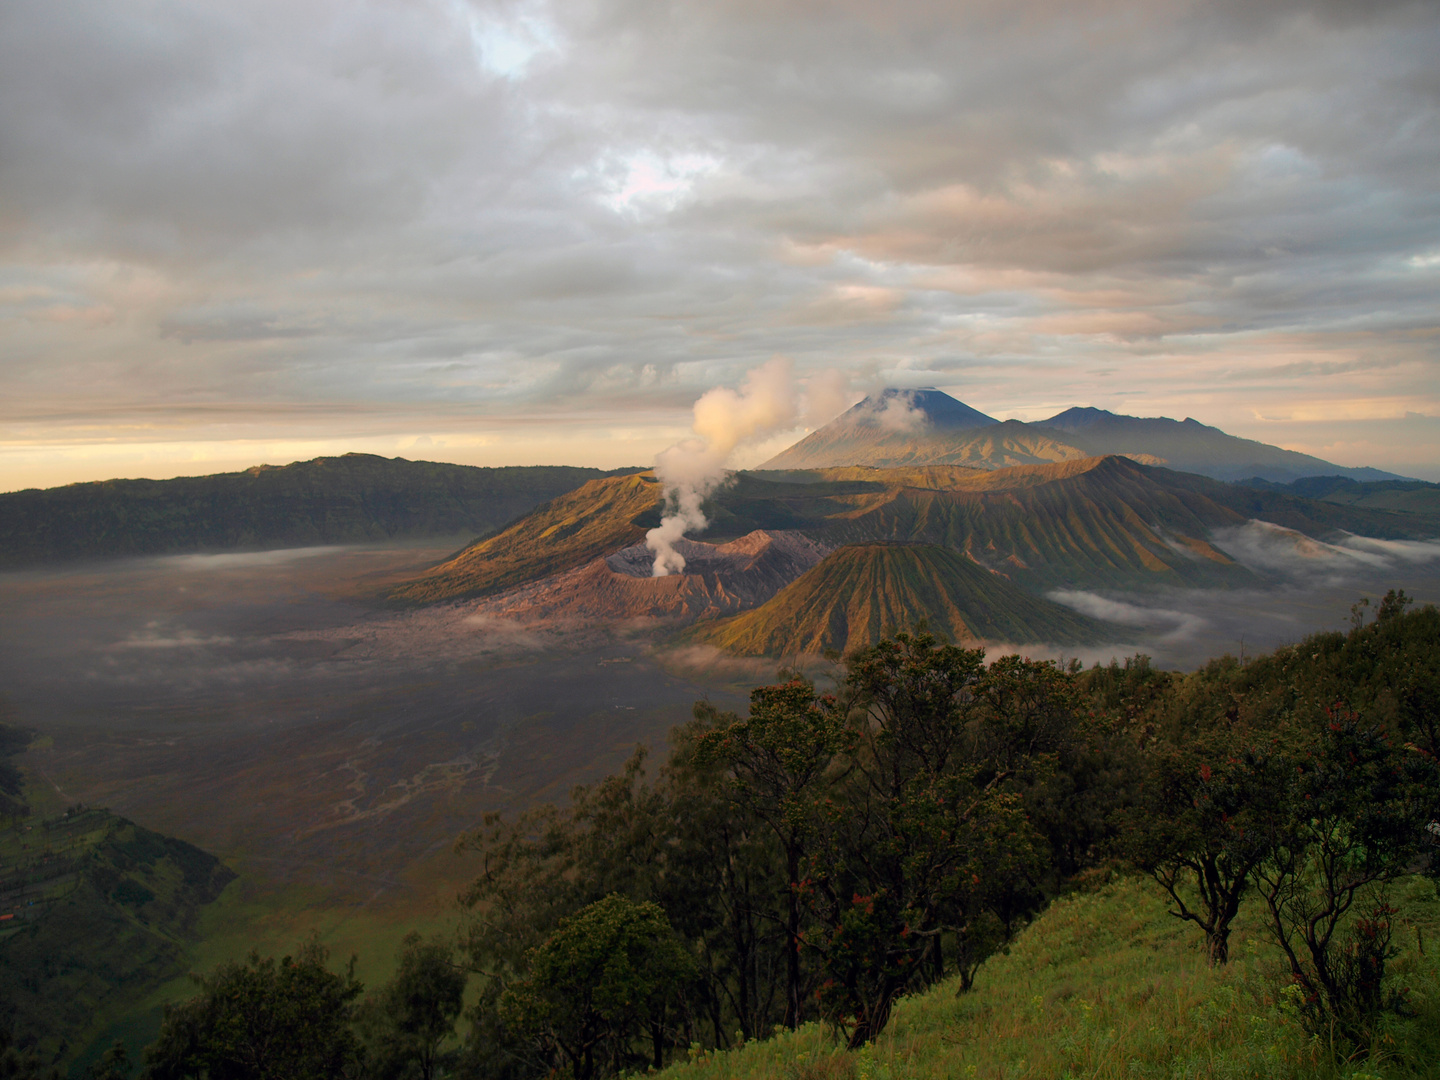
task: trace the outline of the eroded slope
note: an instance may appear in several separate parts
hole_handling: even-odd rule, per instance
[[[881,637],[925,620],[932,631],[957,642],[996,641],[1010,643],[1080,644],[1115,635],[1115,629],[1046,600],[1030,596],[1002,576],[980,567],[963,555],[932,545],[871,544],[842,547],[759,608],[719,622],[702,624],[687,634],[687,640],[715,646],[736,655],[777,657],[822,653],[830,648],[845,653],[877,642]]]
[[[496,535],[478,541],[416,579],[395,589],[391,597],[400,602],[425,603],[490,595],[583,565],[641,540],[661,498],[660,487],[650,472],[594,480],[540,507]]]

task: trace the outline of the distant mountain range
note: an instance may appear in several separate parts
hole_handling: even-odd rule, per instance
[[[538,505],[607,472],[597,469],[556,466],[485,468],[348,454],[282,466],[257,466],[243,472],[163,480],[114,480],[0,494],[0,569],[75,559],[374,542],[406,537],[472,535],[495,530]]]
[[[903,390],[889,389],[868,398],[759,467],[763,470],[813,469],[855,465],[890,467],[924,464],[962,465],[986,469],[1120,454],[1141,462],[1230,481],[1254,478],[1283,482],[1311,476],[1341,476],[1362,482],[1405,479],[1378,469],[1342,467],[1312,456],[1229,435],[1192,419],[1143,418],[1120,415],[1096,408],[1072,408],[1037,423],[998,421],[936,389]]]
[[[1398,480],[1362,482],[1346,477],[1306,477],[1284,484],[1255,477],[1241,481],[1245,486],[1290,494],[1343,506],[1398,512],[1403,514],[1440,515],[1440,485],[1416,480]]]
[[[646,528],[659,521],[662,490],[651,473],[596,479],[536,510],[394,591],[398,603],[470,600],[478,613],[524,622],[657,618],[695,624],[683,639],[745,654],[786,655],[832,647],[844,650],[923,617],[949,638],[1066,644],[1095,640],[1113,630],[1041,598],[1048,589],[1253,584],[1258,572],[1230,554],[1221,539],[1257,520],[1269,523],[1260,539],[1287,549],[1350,532],[1393,540],[1440,536],[1440,516],[1364,508],[1302,497],[1269,482],[1241,486],[1110,456],[988,470],[942,465],[744,472],[735,475],[704,507],[712,525],[704,540],[682,540],[685,572],[660,578],[649,577],[654,558],[642,542]]]
[[[644,535],[660,521],[664,492],[653,472],[549,467],[485,469],[355,455],[179,481],[120,481],[0,495],[0,568],[73,558],[382,541],[405,536],[480,534],[473,542],[387,594],[400,606],[464,601],[483,617],[558,624],[659,621],[697,641],[739,653],[773,655],[856,646],[921,617],[950,638],[1077,644],[1114,630],[1042,598],[1051,590],[1248,585],[1322,552],[1345,562],[1347,533],[1389,541],[1440,537],[1440,485],[1397,479],[1359,480],[1322,461],[1231,436],[1191,420],[1137,419],[1090,409],[1070,409],[1041,425],[997,421],[936,390],[889,391],[868,399],[756,470],[732,474],[705,505],[709,531],[681,541],[685,572],[656,578]],[[1291,477],[1311,469],[1332,475]]]

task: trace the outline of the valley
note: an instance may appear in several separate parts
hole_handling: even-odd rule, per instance
[[[337,955],[361,954],[362,971],[381,978],[406,927],[453,934],[460,918],[455,898],[479,871],[454,841],[494,811],[512,816],[616,772],[639,744],[662,757],[669,733],[702,700],[720,710],[743,710],[749,690],[792,663],[826,685],[838,669],[821,654],[852,651],[921,621],[953,641],[1085,666],[1144,653],[1160,668],[1191,670],[1220,655],[1253,656],[1350,623],[1354,603],[1399,587],[1421,604],[1440,601],[1440,524],[1430,484],[1339,479],[1233,484],[1116,455],[1020,456],[1005,424],[983,424],[985,467],[930,461],[730,472],[702,503],[708,528],[672,543],[673,573],[655,576],[656,553],[644,541],[665,510],[664,487],[652,471],[459,477],[512,484],[497,502],[481,494],[443,514],[423,485],[405,506],[314,490],[302,546],[275,546],[295,532],[252,533],[174,532],[175,554],[134,555],[135,533],[124,533],[114,549],[0,572],[0,677],[7,717],[38,736],[17,758],[37,820],[92,806],[214,856],[236,877],[186,922],[188,936],[128,1003],[98,1006],[77,1063],[118,1035],[138,1047],[155,1032],[164,1003],[186,992],[183,963],[209,965],[259,949],[280,953],[313,929]],[[347,472],[403,488],[409,466],[340,459]],[[179,520],[160,498],[145,521]],[[461,511],[485,527],[456,532]]]

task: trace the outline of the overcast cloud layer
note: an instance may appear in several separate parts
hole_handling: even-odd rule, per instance
[[[1199,420],[1335,460],[1440,480],[1440,11],[1433,3],[1075,2],[525,2],[294,0],[8,1],[0,7],[0,489],[116,475],[173,475],[354,450],[478,463],[643,464],[685,430],[694,398],[779,354],[804,378],[837,368],[845,376],[816,402],[879,384],[938,385],[991,414],[1037,420],[1074,403]]]

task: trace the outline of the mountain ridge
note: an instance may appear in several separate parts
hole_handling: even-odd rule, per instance
[[[260,465],[239,472],[161,480],[110,480],[0,494],[0,570],[74,560],[371,542],[411,537],[485,534],[542,503],[612,471],[568,466],[525,466],[492,469],[354,453],[279,466]]]
[[[937,389],[919,391],[887,390],[872,396],[757,467],[762,470],[791,470],[857,465],[896,467],[923,464],[963,464],[985,469],[1107,455],[1125,455],[1141,462],[1233,482],[1253,477],[1284,482],[1308,476],[1335,475],[1360,480],[1406,479],[1381,470],[1340,466],[1306,454],[1231,435],[1188,417],[1184,421],[1126,416],[1091,407],[1073,407],[1040,422],[996,421]],[[886,416],[896,401],[909,402],[909,427],[857,423],[856,416]],[[952,426],[945,417],[972,414],[990,423]]]
[[[647,471],[594,479],[532,510],[496,534],[479,539],[415,579],[392,590],[389,598],[396,603],[428,603],[489,595],[583,565],[642,540],[647,527],[658,523],[661,488],[653,473]]]
[[[1255,574],[1211,541],[1214,533],[1257,518],[1323,541],[1344,530],[1385,539],[1420,539],[1440,534],[1440,518],[1350,507],[1141,464],[1120,455],[985,470],[933,465],[888,469],[855,466],[835,469],[737,472],[705,504],[711,544],[757,532],[799,532],[827,549],[883,541],[934,544],[963,554],[978,564],[1005,573],[1030,592],[1066,587],[1253,584]],[[642,541],[647,527],[658,523],[661,492],[650,473],[598,480],[531,512],[507,530],[482,540],[394,592],[400,603],[427,603],[498,595],[605,558]],[[614,583],[598,569],[590,572],[594,583],[609,590]]]
[[[914,627],[923,620],[932,632],[956,642],[1000,641],[1009,644],[1082,644],[1097,641],[1113,628],[1044,599],[1028,595],[1006,579],[951,550],[928,544],[867,543],[840,547],[761,606],[727,619],[700,623],[681,638],[687,642],[712,645],[734,655],[783,657],[821,654],[832,649],[844,654],[875,643],[884,635]]]

